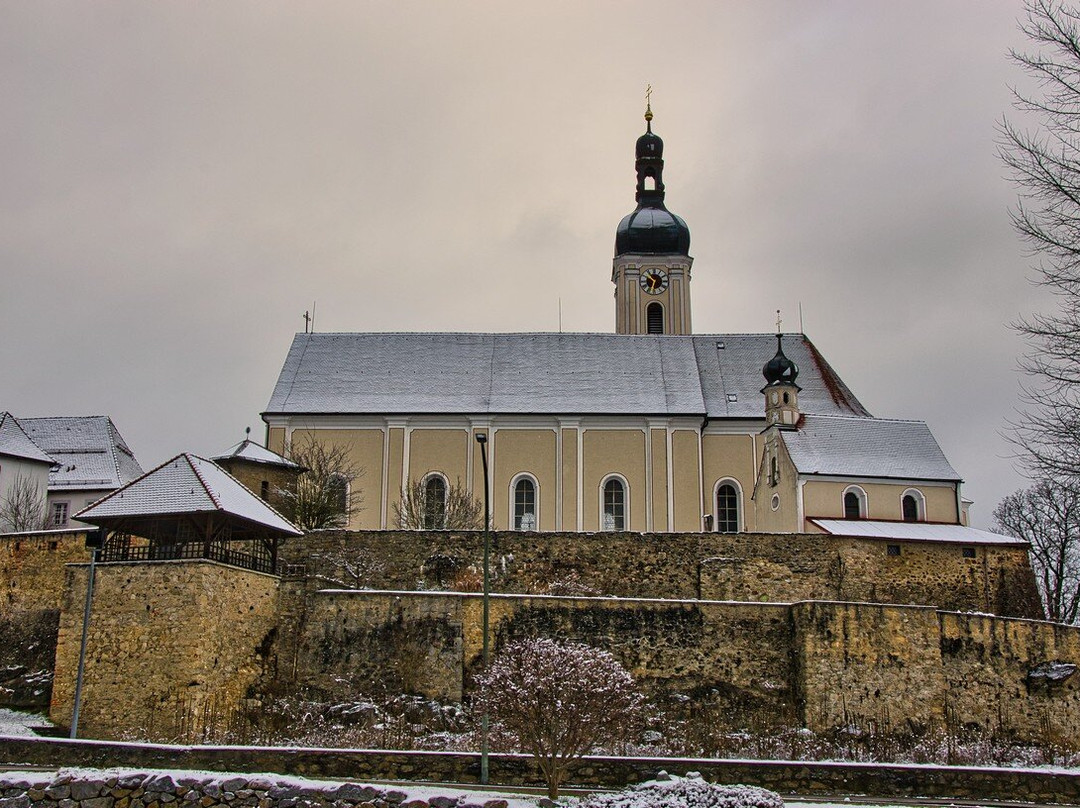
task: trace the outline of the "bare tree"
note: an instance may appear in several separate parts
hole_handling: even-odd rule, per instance
[[[356,484],[364,476],[364,469],[353,460],[346,446],[319,440],[310,434],[299,440],[289,443],[285,448],[285,456],[305,469],[296,482],[295,488],[284,488],[277,491],[287,516],[296,526],[304,530],[312,530],[348,527],[352,516],[362,509],[362,495]]]
[[[47,525],[46,498],[45,493],[32,477],[19,471],[15,473],[7,492],[0,502],[0,532],[19,532],[45,529]]]
[[[1027,407],[1010,426],[1021,458],[1034,475],[1080,474],[1080,28],[1080,12],[1060,0],[1027,0],[1021,28],[1034,47],[1033,53],[1013,51],[1011,57],[1035,83],[1031,91],[1014,90],[1014,107],[1034,128],[1025,129],[1005,119],[1001,126],[1000,155],[1018,187],[1018,203],[1012,215],[1014,226],[1036,257],[1034,280],[1056,296],[1057,310],[1018,321],[1015,327],[1028,340],[1029,352],[1020,362],[1028,377],[1024,392]]]
[[[455,485],[447,485],[443,478],[433,475],[421,480],[413,480],[401,493],[401,501],[393,505],[394,515],[400,529],[407,530],[478,530],[483,528],[484,510],[483,503],[466,490],[459,478]]]
[[[1029,542],[1031,546],[1030,557],[1047,618],[1058,622],[1075,623],[1080,615],[1080,486],[1070,481],[1041,480],[1026,490],[1017,491],[1004,498],[993,513],[998,527],[1004,533]]]
[[[521,749],[535,758],[546,781],[550,798],[555,799],[572,766],[578,759],[604,744],[612,744],[628,739],[640,720],[643,700],[630,675],[610,653],[583,644],[558,642],[540,638],[515,642],[506,647],[477,679],[479,688],[475,705],[478,710],[486,709],[499,727],[516,737]]]

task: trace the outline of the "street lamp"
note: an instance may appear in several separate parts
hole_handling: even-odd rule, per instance
[[[490,588],[490,533],[489,480],[488,465],[486,449],[487,433],[476,433],[475,438],[480,447],[484,480],[484,528],[483,589],[482,604],[483,668],[486,674],[489,663],[489,610]],[[486,785],[488,781],[489,767],[489,715],[485,704],[481,716],[481,762],[480,783]]]

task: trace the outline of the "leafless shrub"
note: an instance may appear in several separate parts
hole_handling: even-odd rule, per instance
[[[546,781],[550,798],[555,799],[573,764],[600,745],[617,743],[629,737],[639,722],[643,701],[629,674],[610,653],[580,643],[563,643],[542,638],[519,641],[507,646],[486,671],[477,676],[478,692],[475,709],[487,710],[495,722],[516,738],[521,749],[535,758]]]
[[[364,469],[353,460],[347,446],[319,440],[309,433],[298,441],[294,440],[285,447],[285,456],[305,469],[296,482],[295,488],[284,488],[277,491],[287,516],[295,525],[303,530],[347,528],[354,514],[362,510],[362,495],[356,483],[364,476]]]

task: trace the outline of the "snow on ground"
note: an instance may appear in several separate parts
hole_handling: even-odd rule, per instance
[[[54,726],[44,716],[40,715],[21,712],[0,708],[0,736],[15,737],[38,737],[32,727],[45,728]]]

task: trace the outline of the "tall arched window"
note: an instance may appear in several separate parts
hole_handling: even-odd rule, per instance
[[[731,482],[724,482],[716,488],[716,531],[724,533],[734,533],[739,531],[739,494],[735,485]]]
[[[843,497],[844,514],[844,518],[849,519],[858,519],[865,518],[867,514],[867,505],[865,492],[857,486],[852,486],[845,490]]]
[[[514,485],[513,490],[513,530],[529,531],[536,530],[538,525],[536,501],[536,485],[530,477],[520,477]]]
[[[909,489],[904,492],[901,499],[903,521],[908,522],[916,522],[925,520],[925,500],[921,492],[915,489]]]
[[[627,529],[626,508],[626,491],[623,481],[615,476],[605,482],[602,491],[602,518],[601,529],[607,531],[622,531]]]
[[[658,302],[653,302],[648,305],[646,310],[647,334],[664,334],[664,314],[662,305]]]
[[[424,486],[423,521],[424,529],[433,530],[444,530],[446,518],[446,481],[440,474],[432,474],[425,479]]]

